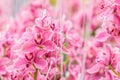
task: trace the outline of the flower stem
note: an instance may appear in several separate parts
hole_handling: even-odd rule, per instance
[[[110,65],[108,66],[110,70],[112,70],[114,74],[120,77],[120,73],[116,72],[112,66]]]
[[[38,80],[37,79],[38,70],[34,64],[33,63],[34,70],[35,68],[34,76],[34,80]]]
[[[38,69],[36,67],[36,70],[34,74],[34,80],[37,80]]]

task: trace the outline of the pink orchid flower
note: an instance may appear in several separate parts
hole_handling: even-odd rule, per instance
[[[39,69],[44,69],[45,67],[46,65],[47,67],[47,61],[45,59],[41,58],[39,58],[39,53],[38,52],[34,53],[30,52],[32,53],[27,54],[22,58],[18,58],[17,63],[16,61],[15,67],[19,69],[29,68],[30,66],[34,66],[34,65]]]
[[[116,77],[119,77],[120,75],[118,70],[119,66],[119,59],[120,55],[116,53],[120,53],[119,52],[118,50],[118,52],[115,50],[114,52],[113,50],[109,45],[105,45],[105,49],[104,47],[105,51],[103,52],[98,54],[98,56],[96,64],[91,68],[86,71],[90,74],[91,74],[95,75],[99,73],[100,75],[96,75],[99,76],[100,80],[109,79],[107,80],[112,80]],[[101,75],[105,75],[105,77],[101,78],[103,77]],[[116,67],[117,65],[117,69]],[[102,73],[101,71],[102,69]]]

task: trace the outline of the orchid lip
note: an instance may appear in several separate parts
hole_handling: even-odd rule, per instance
[[[25,58],[29,61],[30,61],[34,58],[33,53],[29,53],[31,54],[25,55]]]

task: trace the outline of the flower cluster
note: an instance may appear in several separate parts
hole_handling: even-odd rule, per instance
[[[4,4],[0,3],[0,17],[1,15],[0,24],[0,80],[81,80],[79,79],[86,80],[120,80],[120,43],[119,45],[120,38],[120,1],[118,0],[30,0],[28,4],[24,5],[20,10],[14,17],[6,18],[5,14],[8,8],[2,9]],[[9,12],[13,12],[9,8]]]

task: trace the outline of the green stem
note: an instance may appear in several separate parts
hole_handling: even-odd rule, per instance
[[[120,77],[120,73],[116,72],[112,66],[110,65],[108,65],[109,69],[113,71],[114,74]]]
[[[38,69],[36,67],[36,70],[34,74],[34,80],[37,80]]]
[[[34,70],[35,68],[34,76],[34,80],[38,80],[37,79],[38,70],[34,64],[33,63]]]

